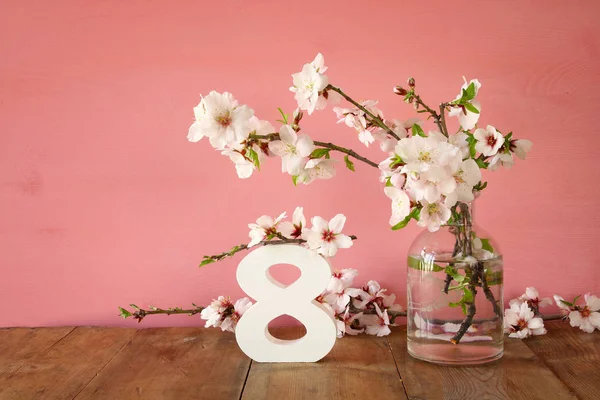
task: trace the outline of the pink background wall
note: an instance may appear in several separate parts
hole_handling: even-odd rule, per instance
[[[600,3],[596,1],[545,1],[427,2],[385,1],[367,9],[365,1],[177,1],[31,2],[2,0],[0,7],[0,326],[86,324],[126,325],[134,323],[117,318],[117,306],[129,304],[168,306],[202,304],[219,295],[242,296],[233,276],[240,257],[197,270],[202,255],[219,252],[247,240],[247,224],[262,214],[276,214],[302,204],[308,214],[329,217],[340,211],[348,216],[347,231],[361,237],[354,247],[333,258],[334,266],[359,268],[358,282],[375,278],[405,301],[405,254],[418,227],[394,233],[388,228],[389,206],[373,169],[357,164],[356,174],[340,168],[337,179],[296,188],[275,159],[249,180],[238,180],[231,162],[204,143],[188,144],[186,136],[200,93],[229,90],[264,119],[276,120],[278,106],[290,111],[295,107],[290,76],[321,51],[325,56],[330,81],[359,99],[378,99],[386,115],[406,119],[414,114],[390,90],[412,74],[422,94],[431,103],[454,98],[464,75],[481,79],[482,122],[533,140],[534,152],[512,170],[495,173],[477,208],[477,220],[504,246],[507,298],[521,293],[526,285],[536,285],[544,296],[559,292],[566,297],[590,290],[600,294],[598,184],[600,73]],[[316,139],[336,141],[378,159],[383,157],[377,148],[365,150],[348,128],[336,124],[331,108],[305,119],[304,130]],[[201,324],[197,317],[148,318],[144,326]]]

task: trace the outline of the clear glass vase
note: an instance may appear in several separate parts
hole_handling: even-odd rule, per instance
[[[407,285],[408,304],[407,311],[407,344],[409,354],[418,359],[439,364],[456,365],[481,364],[498,359],[503,355],[503,268],[502,258],[497,244],[488,234],[472,223],[473,205],[459,202],[453,210],[451,221],[435,232],[425,230],[416,237],[409,251]]]

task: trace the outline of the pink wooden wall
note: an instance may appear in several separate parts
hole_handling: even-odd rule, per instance
[[[340,168],[337,179],[295,188],[274,159],[250,180],[238,180],[232,164],[204,143],[189,144],[185,137],[201,92],[230,90],[262,118],[276,120],[278,106],[290,111],[295,107],[290,76],[321,51],[325,56],[330,81],[360,99],[378,99],[386,115],[407,119],[413,113],[390,90],[412,74],[424,98],[433,103],[454,98],[464,76],[481,79],[482,122],[533,140],[535,148],[527,161],[518,163],[513,170],[494,173],[485,194],[478,201],[477,220],[502,243],[506,264],[506,296],[518,295],[526,285],[536,285],[545,296],[558,292],[567,297],[589,290],[600,294],[598,180],[599,176],[600,124],[600,3],[596,1],[474,1],[382,2],[346,1],[164,1],[0,1],[0,326],[84,324],[129,325],[117,317],[117,306],[132,302],[162,306],[201,304],[220,294],[242,296],[234,278],[239,258],[197,270],[202,255],[219,252],[247,240],[247,224],[262,214],[276,214],[302,204],[308,214],[329,217],[340,211],[348,216],[347,233],[360,236],[353,249],[341,251],[333,261],[336,267],[360,269],[359,282],[374,278],[404,298],[406,252],[418,227],[394,233],[388,228],[389,204],[379,185],[377,171],[357,164],[356,174]],[[329,109],[305,119],[304,130],[318,140],[332,140],[380,159],[378,148],[363,149],[349,129],[336,124],[333,112]],[[200,324],[198,317],[148,318],[145,326]]]

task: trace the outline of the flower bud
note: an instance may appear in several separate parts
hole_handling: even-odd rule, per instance
[[[401,96],[405,96],[408,93],[406,89],[405,89],[400,86],[395,86],[393,89],[394,93]]]
[[[409,79],[408,77],[407,83],[411,89],[414,89],[415,87],[415,79],[411,77]]]
[[[299,109],[296,109],[294,112],[293,119],[293,123],[296,125],[298,125],[301,120],[303,116],[303,112]]]

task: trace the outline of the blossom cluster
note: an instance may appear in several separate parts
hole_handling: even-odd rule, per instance
[[[386,295],[386,289],[382,289],[376,281],[368,281],[364,286],[357,288],[351,287],[354,279],[359,273],[354,269],[343,269],[332,273],[332,277],[325,291],[314,300],[323,306],[323,309],[335,319],[338,337],[342,338],[345,334],[354,335],[365,333],[371,335],[381,336],[390,335],[390,318],[388,311],[402,312],[401,306],[395,303],[395,294]],[[201,319],[206,320],[205,327],[216,327],[226,331],[234,332],[237,323],[243,314],[253,303],[247,298],[242,298],[233,303],[227,297],[220,296],[201,311]]]
[[[309,228],[306,223],[306,219],[303,212],[303,207],[297,207],[294,212],[292,217],[292,221],[283,221],[287,216],[286,211],[275,218],[264,215],[258,218],[256,222],[248,225],[250,229],[249,236],[251,240],[247,247],[250,248],[264,241],[269,241],[275,238],[283,239],[300,240],[308,249],[313,250],[326,257],[333,257],[337,252],[339,248],[347,248],[351,247],[353,243],[351,237],[342,233],[347,218],[342,214],[338,214],[328,221],[318,215],[311,219],[311,227]]]
[[[523,295],[518,298],[511,300],[509,304],[510,308],[505,311],[504,320],[505,332],[509,334],[509,337],[521,339],[537,335],[543,335],[547,332],[539,309],[548,306],[552,304],[552,299],[548,298],[540,298],[537,290],[533,287],[528,287]],[[596,296],[588,294],[583,296],[585,304],[581,305],[577,304],[578,299],[582,296],[578,296],[571,302],[566,301],[563,297],[555,294],[553,297],[556,304],[561,311],[564,319],[568,319],[572,327],[579,327],[583,332],[592,333],[597,329],[600,330],[600,299]]]
[[[509,302],[509,309],[505,310],[504,321],[504,325],[505,333],[509,333],[509,337],[521,339],[536,335],[542,335],[547,333],[544,323],[539,310],[542,307],[548,306],[553,302],[548,298],[540,299],[538,290],[533,287],[528,287],[523,295]]]
[[[415,118],[404,120],[386,118],[375,100],[356,102],[339,89],[330,84],[323,56],[319,53],[312,62],[305,64],[301,71],[292,75],[293,85],[290,89],[294,94],[298,107],[291,118],[280,110],[282,116],[281,125],[277,131],[270,122],[258,119],[249,106],[240,104],[230,93],[209,92],[194,109],[195,121],[188,132],[188,140],[196,142],[206,136],[214,148],[219,150],[233,161],[239,178],[248,178],[258,169],[265,158],[275,156],[280,158],[282,171],[292,176],[293,182],[308,184],[319,179],[334,178],[336,161],[330,157],[332,152],[345,152],[344,160],[347,168],[354,171],[354,163],[350,157],[380,168],[380,181],[385,183],[384,193],[391,201],[391,216],[389,221],[394,230],[402,228],[415,218],[419,225],[435,231],[452,218],[452,209],[459,202],[470,202],[488,183],[482,181],[481,169],[495,170],[501,167],[510,168],[514,162],[514,155],[523,160],[532,147],[530,140],[513,138],[512,132],[504,134],[493,126],[478,127],[481,105],[478,99],[481,83],[476,79],[464,83],[455,99],[441,104],[439,113],[426,106],[416,92],[414,79],[408,79],[408,90],[398,86],[393,90],[415,106],[418,113],[427,112],[435,120],[437,127],[425,133],[423,121]],[[386,156],[383,161],[376,163],[360,156],[356,152],[329,143],[315,141],[305,133],[300,133],[300,123],[304,110],[309,114],[325,108],[328,103],[338,103],[342,97],[351,103],[352,107],[333,107],[338,121],[353,129],[361,143],[368,147],[377,141]],[[455,133],[449,133],[445,121],[445,113],[458,119],[459,127]]]
[[[381,179],[386,185],[384,192],[390,198],[392,215],[389,222],[395,230],[402,228],[413,218],[418,220],[418,225],[435,232],[443,224],[448,222],[452,215],[451,210],[458,202],[469,203],[488,184],[482,182],[481,169],[497,170],[501,165],[509,169],[514,162],[513,153],[523,160],[533,144],[529,141],[512,139],[512,132],[504,135],[491,125],[481,128],[477,127],[481,106],[476,99],[482,84],[475,79],[463,84],[460,94],[451,102],[442,104],[442,113],[449,109],[448,116],[456,116],[461,126],[456,133],[447,133],[445,124],[439,123],[438,128],[425,133],[419,122],[414,122],[406,132],[400,133],[398,141],[386,135],[381,149],[388,149],[388,157],[379,164]],[[420,99],[414,93],[414,81],[409,81],[410,91],[402,90],[406,100],[419,105]]]
[[[585,305],[578,305],[577,302],[581,296],[577,296],[572,302],[565,301],[564,298],[558,295],[554,295],[554,299],[557,305],[561,310],[565,318],[569,320],[571,326],[578,327],[583,331],[587,333],[592,333],[595,329],[600,330],[600,298],[594,295],[586,294],[583,296]]]

